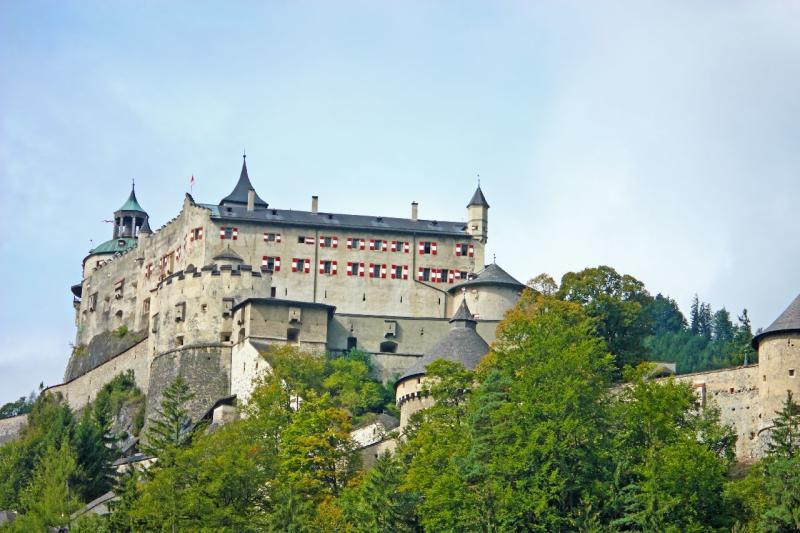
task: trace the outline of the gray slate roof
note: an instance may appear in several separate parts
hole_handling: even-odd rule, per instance
[[[440,359],[462,363],[468,370],[473,370],[479,362],[489,351],[489,346],[476,330],[476,322],[473,316],[464,300],[450,321],[451,325],[451,330],[426,353],[403,375],[395,383],[399,383],[408,378],[425,374],[427,366],[434,361]]]
[[[483,269],[470,279],[454,285],[448,289],[451,293],[462,288],[481,285],[502,285],[521,289],[526,286],[514,278],[494,262]]]
[[[247,203],[248,191],[254,189],[249,179],[246,164],[246,159],[243,158],[243,163],[239,179],[234,189],[228,196],[221,200],[220,205],[226,206],[231,205],[238,205],[246,207]],[[256,194],[254,206],[266,209],[268,204]]]
[[[474,205],[484,206],[484,207],[488,208],[490,207],[483,194],[480,186],[478,186],[469,203],[467,207]]]
[[[764,336],[777,333],[800,332],[800,295],[798,295],[776,320],[769,326],[755,335],[752,341],[753,347],[757,348],[760,341]]]
[[[275,209],[261,209],[253,211],[247,211],[245,206],[227,205],[219,206],[211,204],[196,204],[210,210],[212,219],[229,220],[290,226],[316,227],[328,231],[343,229],[370,231],[403,232],[436,235],[444,235],[468,238],[465,222],[456,222],[425,220],[415,220],[400,218],[360,215],[356,215]]]
[[[213,260],[224,260],[241,263],[244,262],[243,258],[228,246],[222,251],[213,257]]]

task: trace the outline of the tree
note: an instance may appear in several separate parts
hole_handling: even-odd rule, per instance
[[[770,434],[770,441],[768,444],[768,453],[770,457],[776,457],[790,459],[797,457],[800,453],[800,404],[793,400],[793,396],[791,391],[787,391],[787,396],[781,409],[773,420],[773,427]]]
[[[585,308],[588,315],[597,319],[596,328],[598,334],[605,340],[609,350],[616,357],[616,365],[619,370],[627,365],[635,365],[644,360],[647,353],[643,340],[652,330],[651,316],[643,310],[653,301],[643,283],[629,275],[621,275],[609,266],[600,266],[595,268],[589,268],[577,273],[569,272],[563,276],[557,296],[564,300],[580,303]]]
[[[0,419],[8,418],[26,414],[30,412],[37,396],[32,392],[27,398],[23,396],[16,401],[7,403],[0,407]]]
[[[156,416],[150,418],[150,425],[146,433],[146,440],[142,448],[148,454],[159,457],[165,450],[187,446],[191,441],[194,430],[191,418],[188,413],[186,406],[194,396],[185,380],[179,374],[164,391],[163,397],[160,408],[156,409]]]
[[[86,408],[75,430],[74,441],[78,467],[75,477],[76,487],[82,501],[90,501],[109,491],[112,486],[114,472],[112,463],[117,454],[114,445],[114,438],[110,435],[112,419],[111,408],[107,395],[98,395],[93,405]]]
[[[19,509],[22,515],[12,523],[12,530],[23,531],[43,531],[50,527],[58,527],[68,525],[71,515],[80,505],[70,486],[70,480],[77,468],[74,452],[70,447],[69,442],[65,440],[58,446],[50,444],[45,451],[35,469],[30,483],[21,494]]]
[[[546,273],[542,273],[531,279],[527,282],[527,286],[534,291],[545,296],[554,296],[558,290],[558,285],[552,277]]]
[[[732,341],[734,337],[734,326],[731,321],[729,312],[723,307],[713,314],[712,323],[712,337],[716,342],[723,343],[728,343]]]
[[[659,293],[655,297],[646,307],[644,312],[649,315],[652,326],[652,334],[657,335],[682,331],[687,327],[687,322],[674,299]]]

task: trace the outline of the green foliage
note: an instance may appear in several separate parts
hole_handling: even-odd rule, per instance
[[[125,325],[121,325],[110,333],[119,338],[123,338],[125,336],[129,333],[129,328]]]
[[[194,396],[184,378],[178,375],[164,391],[160,408],[156,409],[156,416],[150,418],[150,424],[146,432],[145,441],[142,448],[145,453],[158,457],[163,456],[165,451],[188,446],[194,434],[194,425],[186,407],[188,403]]]
[[[32,392],[27,398],[23,396],[16,401],[7,403],[0,407],[0,419],[13,417],[29,413],[32,409],[37,396]]]

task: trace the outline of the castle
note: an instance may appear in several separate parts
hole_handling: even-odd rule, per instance
[[[273,208],[254,191],[244,159],[239,177],[231,193],[216,204],[197,203],[188,193],[177,216],[154,232],[133,188],[127,201],[114,214],[112,238],[89,251],[83,262],[82,281],[72,286],[76,328],[75,346],[61,383],[45,390],[62,395],[75,410],[90,402],[103,385],[121,372],[130,371],[146,396],[148,413],[160,404],[164,389],[180,373],[196,392],[188,410],[195,417],[210,415],[222,421],[236,411],[231,404],[248,400],[254,378],[269,369],[260,354],[270,345],[290,344],[312,352],[341,352],[356,348],[368,353],[382,381],[394,383],[401,424],[431,401],[422,392],[426,364],[437,358],[459,361],[472,369],[489,350],[499,320],[516,302],[525,286],[493,262],[485,265],[489,205],[479,185],[467,205],[466,222],[419,219],[417,202],[411,204],[410,219],[320,212],[318,197],[312,196],[309,212]],[[774,412],[780,409],[788,390],[800,397],[800,297],[770,326],[753,338],[760,363],[736,368],[676,376],[694,386],[702,405],[712,403],[720,408],[722,422],[733,425],[738,436],[737,455],[741,461],[763,456]],[[371,430],[355,437],[365,448],[375,452],[392,444]],[[0,441],[19,429],[19,417],[0,422]]]

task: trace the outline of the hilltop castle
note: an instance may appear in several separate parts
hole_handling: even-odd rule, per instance
[[[121,372],[130,371],[147,398],[148,413],[160,404],[163,390],[180,373],[196,392],[190,407],[191,415],[224,419],[236,411],[232,403],[248,400],[254,378],[269,369],[259,354],[272,344],[291,344],[312,352],[340,352],[356,348],[368,353],[381,379],[394,384],[402,424],[431,401],[422,392],[426,364],[438,358],[460,361],[472,369],[488,351],[500,318],[515,304],[525,286],[494,263],[485,265],[489,205],[479,186],[467,204],[466,223],[419,219],[417,202],[411,204],[410,219],[320,212],[317,196],[312,196],[309,212],[274,208],[255,192],[244,160],[238,180],[230,194],[215,204],[198,203],[188,193],[177,216],[155,231],[132,189],[126,202],[115,212],[112,238],[89,251],[83,262],[82,281],[72,287],[77,334],[62,383],[46,390],[62,395],[75,410],[90,402],[103,385]],[[800,398],[800,295],[773,324],[752,339],[759,353],[759,364],[678,376],[696,389],[701,405],[713,404],[720,408],[722,421],[736,427],[738,459],[749,460],[763,456],[772,419],[790,390]],[[369,432],[355,436],[363,445],[376,451],[392,444]],[[0,421],[0,442],[16,431],[22,422],[21,417]]]

